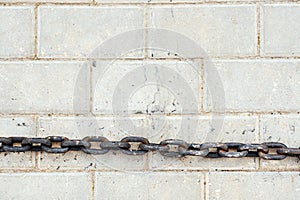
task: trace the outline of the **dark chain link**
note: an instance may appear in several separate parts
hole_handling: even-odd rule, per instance
[[[195,156],[211,158],[231,158],[254,157],[259,157],[268,160],[280,160],[284,159],[288,156],[292,156],[300,157],[300,148],[289,148],[284,144],[278,142],[252,143],[245,144],[243,143],[230,142],[226,143],[217,143],[213,142],[209,143],[188,143],[182,140],[174,139],[170,139],[164,140],[159,143],[150,143],[145,137],[126,137],[118,141],[110,141],[106,138],[101,136],[89,136],[82,139],[71,139],[60,136],[50,136],[45,138],[12,137],[0,137],[0,152],[14,152],[37,151],[43,151],[49,153],[65,153],[69,151],[82,151],[88,154],[105,154],[112,150],[118,150],[129,155],[143,155],[149,152],[159,152],[162,156],[173,157]]]

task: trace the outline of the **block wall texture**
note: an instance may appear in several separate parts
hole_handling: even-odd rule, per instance
[[[45,137],[51,135],[60,135],[75,139],[87,136],[104,136],[112,140],[119,140],[126,136],[144,136],[154,143],[169,138],[183,139],[189,142],[202,142],[206,141],[256,143],[272,141],[282,142],[291,147],[300,147],[300,1],[294,0],[121,0],[0,0],[0,128],[1,136]],[[115,199],[190,199],[210,200],[221,199],[300,199],[300,160],[296,157],[278,161],[267,161],[257,158],[223,159],[211,159],[194,157],[174,158],[164,157],[158,153],[151,153],[141,156],[131,156],[116,152],[94,156],[75,151],[62,154],[50,154],[42,152],[0,153],[0,199],[86,199],[90,200]]]

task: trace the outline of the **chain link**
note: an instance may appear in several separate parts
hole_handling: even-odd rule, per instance
[[[101,136],[89,136],[82,139],[71,139],[60,136],[51,136],[44,138],[12,137],[0,137],[0,152],[14,152],[37,151],[43,151],[49,153],[65,153],[69,151],[83,151],[84,153],[98,155],[107,153],[111,150],[118,150],[127,155],[143,155],[149,152],[158,152],[162,155],[168,157],[173,157],[196,156],[210,158],[232,158],[253,157],[257,157],[268,160],[280,160],[284,159],[288,156],[300,157],[300,148],[288,148],[285,144],[277,142],[253,143],[249,143],[247,144],[234,142],[220,143],[213,142],[207,143],[188,143],[185,141],[177,139],[170,139],[164,140],[159,143],[150,143],[147,138],[130,136],[124,138],[119,141],[110,141],[106,138]]]
[[[2,149],[7,152],[21,152],[30,150],[31,146],[28,144],[23,145],[22,142],[25,138],[26,137],[8,137],[10,138],[6,138],[10,141],[10,144],[7,144],[3,143]]]
[[[110,141],[107,138],[99,136],[89,136],[84,138],[81,140],[85,142],[81,144],[85,144],[81,148],[82,151],[88,154],[94,154],[96,155],[108,153],[109,149],[103,149],[100,145],[103,141],[104,142]],[[98,147],[100,147],[101,148],[91,148],[92,147],[92,143],[94,143],[98,144]]]
[[[183,156],[186,151],[187,149],[188,151],[188,143],[184,142],[186,141],[175,139],[169,139],[161,141],[159,145],[167,147],[167,150],[163,150],[159,151],[161,154],[161,155],[169,157],[179,157]],[[170,150],[171,146],[175,146],[173,147],[177,148],[177,152],[176,150]]]
[[[41,150],[42,150],[48,153],[64,153],[68,151],[70,149],[67,147],[62,147],[61,145],[63,141],[65,141],[69,140],[68,138],[59,136],[49,136],[45,138],[45,139],[50,141],[51,145],[49,146],[41,144]],[[60,144],[60,146],[56,147],[52,147],[56,144]]]
[[[149,144],[149,142],[146,138],[140,137],[126,137],[122,139],[121,142],[125,143],[130,143],[128,142],[135,143],[139,143],[141,144],[139,144],[137,149],[131,149],[131,145],[129,144],[129,148],[120,148],[123,153],[130,155],[142,155],[148,152],[148,150],[144,150],[140,148],[140,145],[143,144],[147,144],[145,145]]]
[[[280,149],[286,149],[287,147],[286,145],[278,142],[267,142],[262,144],[265,145],[270,149],[274,149],[277,151],[274,153],[265,153],[260,150],[259,151],[258,153],[259,157],[260,157],[267,160],[281,160],[286,158],[288,156],[284,154],[279,154],[278,151]]]
[[[228,148],[227,149],[227,150],[224,150],[220,148],[218,149],[218,153],[221,157],[236,158],[246,157],[248,153],[248,151],[244,150],[246,151],[239,151],[239,147],[244,146],[242,145],[246,145],[242,143],[225,143]],[[228,150],[232,150],[233,151],[230,151]]]

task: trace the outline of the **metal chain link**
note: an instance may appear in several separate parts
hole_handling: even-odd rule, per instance
[[[104,137],[100,136],[89,136],[82,139],[71,139],[61,136],[49,136],[45,138],[12,137],[0,137],[0,152],[15,152],[38,151],[43,151],[49,153],[65,153],[69,151],[83,151],[84,153],[96,155],[106,154],[111,150],[118,150],[125,154],[132,155],[143,155],[149,152],[159,152],[162,156],[173,157],[196,156],[210,158],[231,158],[254,157],[259,157],[268,160],[282,160],[289,156],[295,156],[300,158],[300,148],[288,148],[285,144],[277,142],[253,143],[249,143],[247,144],[234,142],[220,143],[213,142],[207,143],[188,143],[185,141],[177,139],[170,139],[164,140],[159,143],[150,143],[147,138],[131,136],[123,138],[119,141],[111,141]]]

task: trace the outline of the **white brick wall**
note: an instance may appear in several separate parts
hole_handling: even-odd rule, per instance
[[[33,7],[29,7],[0,7],[0,30],[1,35],[0,46],[2,47],[0,50],[0,55],[2,58],[6,58],[10,57],[14,58],[21,57],[33,57],[34,55],[34,11]]]
[[[203,189],[204,191],[203,177],[201,173],[187,173],[181,172],[177,173],[172,172],[167,174],[162,172],[160,173],[149,173],[145,172],[137,173],[118,173],[114,172],[104,173],[98,172],[100,173],[96,173],[96,178],[95,199],[117,199],[124,198],[125,193],[127,199],[187,199],[191,198],[196,199],[203,199]],[[133,183],[128,186],[128,182]],[[183,191],[182,188],[186,188]]]
[[[250,112],[270,112],[283,111],[288,112],[292,111],[296,112],[300,110],[300,103],[299,105],[300,93],[299,83],[300,77],[300,64],[299,60],[279,60],[274,59],[270,60],[219,60],[214,62],[222,81],[225,93],[225,106],[227,111]],[[209,102],[210,98],[207,94],[204,99],[208,102],[203,109],[210,111]]]
[[[88,57],[92,50],[106,40],[110,39],[110,38],[127,31],[144,28],[144,11],[143,7],[132,6],[120,7],[95,7],[77,6],[73,7],[67,6],[41,6],[39,9],[39,24],[40,26],[38,32],[38,55],[41,57],[57,57],[61,58],[80,57]],[[141,52],[137,52],[137,56],[141,56]],[[140,40],[136,39],[138,43]]]
[[[157,114],[161,113],[170,114],[188,114],[200,112],[201,96],[200,90],[202,73],[200,70],[201,64],[195,65],[190,65],[190,63],[179,61],[125,61],[116,62],[110,63],[96,63],[93,68],[93,88],[92,88],[94,100],[93,105],[93,112],[97,114],[111,114],[115,112],[121,112],[123,108],[121,105],[125,105],[129,113]],[[116,94],[123,93],[134,93],[132,98],[117,99]],[[159,82],[160,86],[153,84],[155,81]],[[192,99],[184,99],[188,94]],[[120,102],[120,106],[116,106],[116,101]],[[120,82],[114,82],[114,80],[120,80]],[[107,68],[104,72],[104,67]],[[162,79],[159,77],[165,77]]]
[[[83,0],[0,0],[0,137],[13,136],[44,137],[51,135],[60,135],[72,138],[82,138],[89,135],[102,135],[112,140],[118,140],[129,135],[144,136],[154,143],[169,138],[177,138],[192,142],[202,142],[207,141],[255,143],[270,141],[281,142],[291,147],[300,147],[300,109],[300,5],[298,1],[281,0]],[[0,188],[0,196],[4,199],[159,199],[226,199],[297,199],[299,195],[299,158],[295,157],[279,161],[267,161],[257,158],[227,159],[210,159],[194,157],[178,158],[166,158],[155,152],[140,156],[131,156],[116,152],[95,156],[79,152],[70,152],[63,154],[50,154],[42,152],[8,153],[1,152],[0,157],[0,178],[3,183]],[[224,91],[224,100],[220,91],[213,93],[211,84]],[[224,108],[213,105],[216,98],[218,103],[224,103]]]
[[[5,182],[0,190],[1,195],[2,193],[2,198],[7,199],[37,199],[41,198],[49,200],[54,199],[85,199],[87,200],[91,198],[90,194],[91,194],[89,186],[89,175],[86,173],[14,173],[16,174],[1,173],[1,179]]]
[[[256,28],[255,5],[234,5],[230,6],[218,5],[205,6],[191,5],[185,6],[154,6],[150,7],[149,16],[149,27],[156,28],[168,29],[185,35],[199,44],[210,56],[253,56],[256,52]],[[153,36],[150,33],[149,40],[150,45]],[[160,55],[156,55],[155,52],[149,52],[156,57],[160,57]]]
[[[220,172],[216,173],[212,172],[214,173],[209,173],[208,180],[208,194],[207,199],[254,199],[297,199],[299,195],[299,173],[295,172],[254,172],[250,173],[246,172],[226,172],[228,173]]]
[[[262,7],[262,13],[261,13],[263,21],[262,22],[262,51],[264,55],[279,56],[300,56],[300,38],[299,34],[300,30],[300,20],[299,22],[300,14],[300,5],[288,4],[281,4],[279,5],[266,5]]]
[[[1,81],[0,84],[2,89],[0,90],[1,100],[0,113],[41,113],[45,112],[52,113],[73,113],[74,95],[74,91],[78,90],[81,95],[80,99],[76,105],[76,111],[87,112],[89,109],[89,70],[87,65],[82,62],[31,62],[0,62]],[[79,87],[75,90],[74,86]]]

